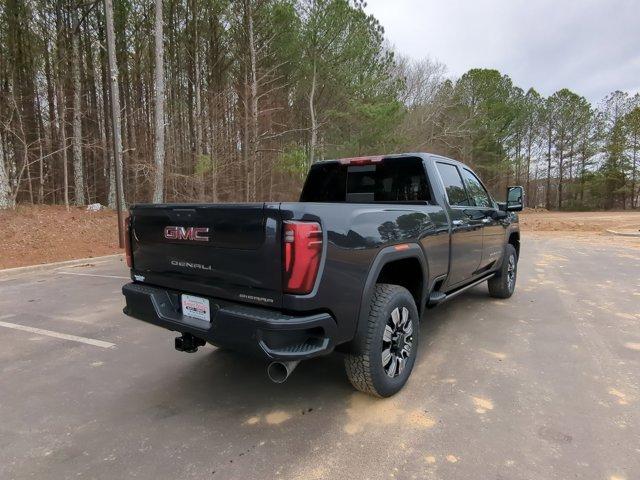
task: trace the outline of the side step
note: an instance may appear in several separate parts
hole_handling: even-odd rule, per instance
[[[445,293],[438,291],[432,291],[429,297],[428,305],[431,306],[436,306],[447,298],[447,296]]]
[[[428,303],[428,307],[433,307],[439,304],[449,300],[471,288],[495,276],[495,272],[494,272],[471,283],[451,292],[447,294],[439,291],[434,291],[430,294]]]

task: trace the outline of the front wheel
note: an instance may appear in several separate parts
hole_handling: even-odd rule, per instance
[[[377,284],[372,298],[366,327],[361,333],[364,337],[358,343],[363,346],[361,353],[346,355],[345,366],[348,378],[354,387],[363,392],[381,397],[388,397],[398,392],[408,380],[415,362],[419,335],[419,317],[415,302],[409,291],[401,286],[388,284]]]
[[[488,280],[488,287],[490,296],[497,298],[501,298],[505,299],[511,297],[515,289],[517,274],[517,265],[518,259],[516,251],[512,244],[507,244],[505,248],[505,255],[500,269],[495,276]]]

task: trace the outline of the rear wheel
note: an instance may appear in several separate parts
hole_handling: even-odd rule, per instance
[[[415,362],[419,335],[419,318],[414,299],[408,290],[400,286],[387,284],[378,284],[373,295],[366,327],[362,332],[363,337],[359,343],[364,346],[361,353],[348,355],[345,360],[345,367],[349,380],[356,389],[380,397],[388,397],[398,392],[408,380]]]
[[[500,270],[495,276],[488,280],[489,293],[492,297],[505,299],[511,297],[515,290],[517,275],[517,265],[518,259],[516,251],[512,244],[507,244],[505,248],[505,255]]]

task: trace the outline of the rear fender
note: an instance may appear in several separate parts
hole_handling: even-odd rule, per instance
[[[363,332],[367,327],[367,321],[369,313],[369,306],[374,293],[377,280],[381,272],[385,265],[391,262],[404,259],[417,259],[420,263],[423,276],[423,283],[420,301],[417,307],[419,314],[423,312],[427,297],[429,285],[428,264],[422,249],[417,243],[412,243],[407,246],[409,247],[402,250],[397,250],[395,246],[386,247],[380,251],[373,261],[366,280],[360,304],[356,327],[355,336],[350,345],[349,352],[356,353],[363,351],[364,345],[360,344],[366,337]]]

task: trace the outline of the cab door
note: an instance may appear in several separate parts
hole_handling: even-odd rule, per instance
[[[478,269],[482,258],[483,246],[483,232],[484,224],[481,218],[471,207],[469,198],[458,168],[455,164],[438,161],[436,164],[448,199],[448,211],[451,223],[450,255],[449,272],[446,283],[447,287],[454,286],[472,278],[474,274]]]
[[[477,176],[469,169],[464,166],[461,171],[463,179],[471,205],[476,216],[483,225],[483,238],[482,257],[478,269],[478,274],[488,270],[499,261],[502,255],[506,232],[506,226],[499,219],[497,213],[497,206]]]

